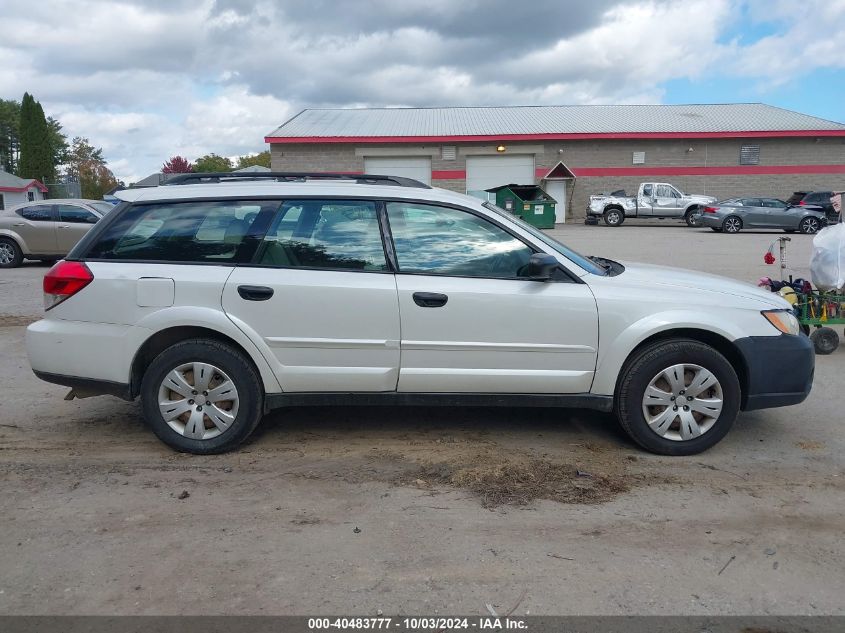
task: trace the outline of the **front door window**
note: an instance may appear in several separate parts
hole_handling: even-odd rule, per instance
[[[391,202],[386,205],[400,273],[495,278],[516,278],[526,276],[528,263],[533,250],[511,234],[485,219],[468,212],[454,209],[421,204],[401,202]]]

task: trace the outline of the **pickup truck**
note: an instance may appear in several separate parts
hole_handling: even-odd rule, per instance
[[[609,195],[591,195],[586,211],[589,216],[602,216],[606,225],[614,227],[621,225],[626,218],[683,218],[689,226],[700,226],[699,215],[704,206],[717,201],[714,197],[684,193],[669,183],[648,182],[640,184],[637,196],[626,196],[624,191],[616,191]]]

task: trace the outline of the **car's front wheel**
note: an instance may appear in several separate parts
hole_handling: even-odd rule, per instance
[[[635,442],[651,452],[666,455],[690,455],[699,453],[718,443],[731,428],[739,411],[741,392],[737,374],[725,357],[714,348],[694,340],[680,339],[659,342],[641,349],[626,364],[621,375],[615,399],[616,414],[622,426]]]
[[[264,396],[261,381],[253,365],[241,352],[221,342],[207,339],[192,339],[175,344],[161,352],[152,362],[143,377],[140,391],[145,420],[161,440],[178,451],[200,454],[222,453],[235,448],[249,436],[262,417]]]
[[[12,268],[20,266],[23,258],[21,249],[13,239],[9,238],[0,238],[0,268]]]
[[[686,224],[691,227],[696,227],[701,226],[701,212],[699,208],[694,208],[687,211],[684,217]]]
[[[813,217],[806,217],[802,219],[799,225],[799,229],[801,233],[808,234],[814,234],[820,230],[821,226],[821,222],[817,218]]]

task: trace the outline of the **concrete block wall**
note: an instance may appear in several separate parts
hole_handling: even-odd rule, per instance
[[[507,154],[534,153],[536,172],[549,171],[560,161],[577,173],[579,169],[623,168],[648,168],[648,175],[631,174],[579,176],[568,185],[568,217],[574,220],[582,218],[590,195],[620,189],[633,193],[642,181],[666,181],[689,193],[699,193],[721,198],[744,195],[761,195],[784,198],[797,190],[845,190],[845,173],[732,174],[728,175],[660,175],[660,168],[675,169],[710,167],[738,167],[741,145],[760,145],[760,166],[845,165],[845,141],[842,137],[822,138],[786,137],[781,138],[671,139],[637,139],[528,142],[505,142]],[[323,144],[271,144],[271,165],[274,170],[364,172],[364,159],[359,150],[369,147],[385,148],[384,144],[327,143]],[[439,145],[390,144],[390,151],[401,157],[404,150],[426,148],[431,150],[432,172],[447,172],[432,181],[435,186],[461,192],[465,191],[466,150],[477,151],[491,148],[490,141],[477,143],[451,143],[459,149],[454,160],[442,160]],[[632,153],[645,151],[645,165],[632,165]]]

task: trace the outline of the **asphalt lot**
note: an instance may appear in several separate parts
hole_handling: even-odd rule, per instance
[[[65,402],[66,389],[38,381],[30,372],[23,348],[24,325],[41,313],[40,279],[47,267],[31,263],[19,269],[0,271],[0,382],[6,389],[0,424],[0,614],[328,614],[487,614],[486,604],[519,614],[845,614],[845,484],[845,439],[841,401],[845,348],[817,360],[816,386],[807,402],[795,407],[742,414],[730,435],[709,453],[689,458],[664,458],[640,452],[606,414],[549,410],[317,408],[274,412],[240,452],[203,458],[172,453],[142,426],[138,405],[107,397]],[[724,235],[671,223],[627,223],[620,228],[567,226],[553,233],[581,252],[618,259],[682,266],[751,281],[778,270],[763,263],[763,254],[779,233],[759,232]],[[796,275],[807,276],[811,237],[796,235],[788,253]]]

